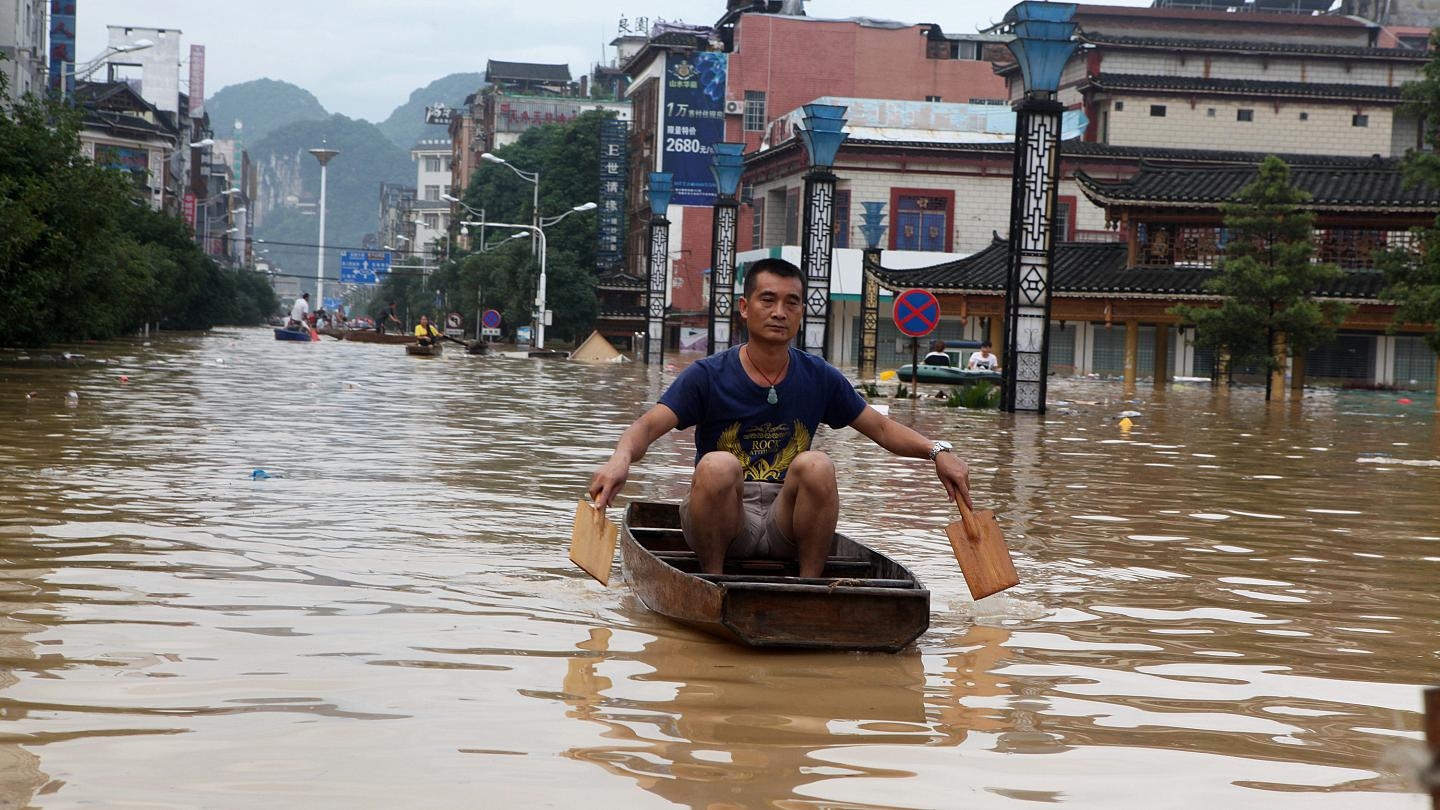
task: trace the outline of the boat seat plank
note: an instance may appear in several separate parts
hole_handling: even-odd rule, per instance
[[[719,583],[756,583],[790,585],[819,585],[829,587],[868,587],[891,588],[914,588],[915,584],[913,580],[871,578],[778,576],[743,574],[702,574],[694,575],[699,579]]]

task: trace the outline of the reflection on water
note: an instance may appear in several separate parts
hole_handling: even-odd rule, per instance
[[[276,343],[264,329],[75,347],[87,357],[41,363],[0,353],[0,806],[239,806],[1016,807],[1042,802],[1089,808],[1233,807],[1423,808],[1403,766],[1419,745],[1420,686],[1440,679],[1440,433],[1434,413],[1378,392],[1315,392],[1300,403],[1267,408],[1256,391],[1217,396],[1201,385],[1155,390],[1057,379],[1044,420],[894,402],[892,415],[957,443],[973,468],[977,500],[996,509],[1024,580],[1013,592],[973,604],[942,533],[953,518],[928,465],[895,459],[849,431],[820,434],[844,471],[842,530],[906,562],[932,591],[932,629],[901,655],[749,652],[652,617],[620,585],[604,591],[565,559],[573,501],[623,428],[675,373],[500,356],[411,359],[394,346]],[[631,478],[630,497],[678,498],[692,451],[686,435],[663,438]],[[1114,416],[1140,410],[1127,430]]]

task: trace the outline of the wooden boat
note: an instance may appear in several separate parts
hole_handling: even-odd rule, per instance
[[[956,367],[923,364],[919,364],[919,382],[925,384],[939,384],[957,386],[970,385],[985,379],[997,385],[1002,381],[1002,374],[992,371],[973,371]],[[914,375],[912,364],[906,364],[896,369],[897,378],[903,382],[911,382]]]
[[[307,329],[280,327],[273,327],[275,340],[286,341],[302,341],[309,342],[313,340],[311,332]]]
[[[874,550],[839,533],[821,578],[800,578],[794,560],[727,559],[724,574],[699,574],[698,560],[682,538],[678,503],[634,502],[627,508],[620,533],[622,572],[625,580],[646,607],[673,620],[748,646],[894,652],[904,648],[929,627],[929,592],[905,566]]]
[[[405,346],[406,355],[428,357],[438,357],[442,355],[443,348],[441,343],[437,341],[427,345],[413,344]]]
[[[416,343],[418,339],[413,334],[397,333],[382,333],[371,330],[357,330],[347,330],[342,338],[347,341],[370,343],[395,344],[411,344]]]

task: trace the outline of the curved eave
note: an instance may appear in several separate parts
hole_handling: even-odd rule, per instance
[[[1419,204],[1409,204],[1390,202],[1375,205],[1358,203],[1318,203],[1310,202],[1300,207],[1305,211],[1319,213],[1338,213],[1372,215],[1440,215],[1440,204],[1433,203]],[[1152,208],[1175,209],[1218,209],[1222,205],[1233,201],[1228,198],[1220,198],[1169,200],[1115,197],[1096,193],[1082,184],[1081,188],[1089,200],[1099,207]]]
[[[1378,105],[1399,105],[1405,103],[1398,88],[1356,87],[1329,85],[1307,85],[1302,83],[1262,86],[1228,86],[1215,84],[1195,85],[1157,83],[1147,84],[1092,78],[1079,84],[1081,89],[1092,89],[1112,93],[1161,94],[1184,96],[1269,98],[1290,99],[1304,101],[1355,101]]]

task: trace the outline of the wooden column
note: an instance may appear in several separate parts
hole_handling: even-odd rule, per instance
[[[1304,387],[1305,375],[1305,359],[1304,354],[1297,352],[1291,359],[1291,391],[1296,392],[1294,396],[1299,396]]]
[[[1135,320],[1126,320],[1125,325],[1124,381],[1125,385],[1134,385],[1138,377],[1138,340],[1139,322]]]
[[[1155,325],[1154,353],[1154,387],[1163,389],[1169,380],[1169,328],[1167,324],[1160,323]]]
[[[1271,348],[1272,362],[1276,364],[1269,374],[1267,393],[1267,400],[1276,402],[1283,401],[1285,397],[1285,361],[1287,353],[1286,346],[1286,335],[1282,332],[1275,334]]]
[[[1435,404],[1438,410],[1440,407],[1440,355],[1437,355],[1436,372],[1436,395]]]
[[[989,320],[988,338],[992,345],[992,350],[999,356],[1004,349],[1004,323],[1002,318],[998,317],[991,317]],[[1002,367],[1010,361],[1008,357],[1000,356],[999,359]],[[967,355],[962,362],[968,361]]]

